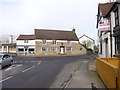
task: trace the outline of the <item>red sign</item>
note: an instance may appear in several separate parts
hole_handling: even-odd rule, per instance
[[[106,23],[104,24],[99,24],[98,29],[98,30],[103,31],[110,30],[110,24]]]

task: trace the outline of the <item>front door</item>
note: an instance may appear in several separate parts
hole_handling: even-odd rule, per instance
[[[25,49],[25,54],[28,54],[28,49]]]
[[[60,54],[64,54],[65,51],[64,46],[60,46]]]

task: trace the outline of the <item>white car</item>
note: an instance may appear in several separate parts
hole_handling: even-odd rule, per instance
[[[0,63],[1,67],[7,66],[8,65],[12,65],[13,63],[13,59],[10,55],[6,54],[0,54]]]

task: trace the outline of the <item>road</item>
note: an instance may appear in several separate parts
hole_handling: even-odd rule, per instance
[[[2,70],[2,80],[0,82],[2,82],[2,88],[61,88],[66,81],[70,78],[70,76],[78,66],[82,62],[85,60],[87,61],[90,56],[63,56],[61,57],[14,57],[14,65],[10,67],[6,68]]]

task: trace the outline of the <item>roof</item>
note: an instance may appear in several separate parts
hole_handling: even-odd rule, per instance
[[[116,2],[118,1],[114,2],[114,3],[111,8],[107,14],[107,16],[111,13],[112,9],[113,11],[115,7],[116,9],[117,4],[120,4],[120,1]]]
[[[20,36],[16,39],[19,40],[35,40],[35,35],[18,35]]]
[[[103,17],[105,17],[108,13],[114,4],[116,2],[112,2],[108,3],[101,3],[100,2],[99,7],[101,10]]]
[[[69,31],[57,30],[53,30],[39,29],[35,29],[35,39],[40,39],[53,40],[68,40],[75,41],[79,41],[79,40],[74,30],[73,31]]]
[[[90,39],[94,42],[95,42],[95,40],[84,34],[85,35],[82,35],[79,39],[85,36],[86,37]]]

